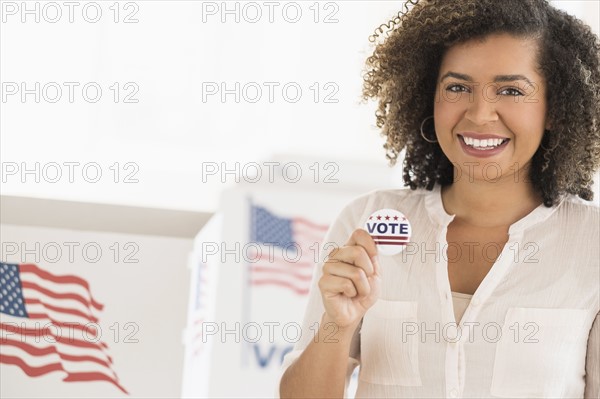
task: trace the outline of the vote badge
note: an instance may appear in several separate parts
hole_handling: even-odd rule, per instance
[[[379,253],[385,255],[395,255],[402,252],[410,240],[411,234],[411,226],[409,221],[404,214],[399,211],[391,209],[382,209],[373,213],[367,220],[365,224],[365,229],[374,240],[377,246]]]

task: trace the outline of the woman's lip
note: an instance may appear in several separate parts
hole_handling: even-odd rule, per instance
[[[506,147],[510,141],[508,138],[506,141],[500,145],[492,149],[488,150],[479,150],[467,145],[464,141],[461,135],[459,135],[459,141],[462,148],[465,153],[472,156],[481,158],[485,158],[493,156],[498,154],[502,152]]]

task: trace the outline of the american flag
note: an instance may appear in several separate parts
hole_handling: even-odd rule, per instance
[[[277,216],[264,207],[251,205],[251,242],[260,246],[249,263],[250,273],[250,284],[256,286],[264,285],[279,286],[290,290],[300,295],[306,295],[309,290],[314,265],[318,259],[319,251],[328,226],[317,224],[303,218],[297,217],[289,218]]]
[[[97,315],[104,307],[92,297],[88,281],[73,275],[56,276],[33,264],[12,264],[0,262],[0,312],[2,317],[0,321],[0,363],[17,366],[30,377],[37,377],[55,372],[64,374],[63,382],[76,382],[104,381],[112,384],[124,393],[129,394],[121,385],[117,376],[112,367],[113,360],[108,353],[108,347],[101,339],[101,330],[97,328],[99,321]]]

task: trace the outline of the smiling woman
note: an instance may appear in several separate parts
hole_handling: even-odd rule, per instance
[[[600,165],[600,43],[589,27],[543,0],[410,0],[396,19],[378,29],[375,36],[388,32],[368,59],[363,96],[378,99],[377,122],[387,140],[385,148],[392,165],[404,151],[404,182],[410,189],[373,191],[346,206],[324,240],[338,244],[313,279],[301,340],[286,357],[280,387],[281,397],[342,397],[349,372],[360,365],[356,397],[510,397],[518,398],[575,397],[598,398],[600,394],[600,210],[591,204],[593,176]],[[410,220],[413,234],[401,255],[388,256],[361,227],[376,210],[398,210]]]
[[[543,78],[536,70],[536,60],[537,46],[536,41],[516,38],[508,34],[488,36],[485,41],[471,41],[453,47],[446,52],[440,70],[443,75],[437,86],[434,116],[437,139],[442,150],[454,166],[473,179],[486,180],[486,163],[476,162],[482,158],[495,161],[502,172],[497,183],[508,179],[512,185],[514,165],[527,166],[538,148],[545,130],[550,128],[546,118],[546,85]],[[469,73],[459,73],[451,71],[466,71]],[[466,167],[468,161],[473,167]]]
[[[519,171],[529,178],[547,206],[555,204],[561,195],[569,193],[591,200],[593,173],[600,161],[600,67],[598,38],[587,25],[550,5],[546,0],[488,2],[484,1],[411,1],[406,4],[416,3],[411,13],[401,14],[387,25],[394,28],[384,42],[379,44],[366,64],[370,67],[365,77],[364,97],[380,99],[376,122],[387,138],[386,148],[388,158],[394,164],[403,148],[407,150],[404,165],[404,178],[411,188],[432,188],[435,183],[445,185],[453,181],[454,165],[440,146],[425,141],[420,133],[424,121],[436,111],[458,109],[467,102],[473,105],[470,114],[488,111],[498,106],[498,117],[502,120],[504,110],[519,118],[533,110],[544,113],[542,117],[548,120],[542,132],[542,142],[531,158],[531,169],[525,164],[512,165],[502,171],[504,175]],[[433,139],[431,123],[425,123],[425,138]],[[482,49],[481,45],[490,36],[495,38],[494,43]],[[467,73],[467,67],[479,73]]]

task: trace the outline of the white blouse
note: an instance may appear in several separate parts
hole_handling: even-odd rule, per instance
[[[433,191],[401,189],[372,192],[353,201],[343,210],[331,227],[324,241],[342,246],[356,228],[362,228],[366,220],[374,211],[386,208],[400,210],[412,224],[412,241],[401,254],[390,256],[379,255],[382,284],[382,296],[365,315],[353,342],[348,361],[348,375],[360,365],[356,398],[495,397],[524,398],[599,397],[600,385],[600,328],[597,321],[600,307],[600,209],[571,195],[550,209],[542,205],[509,227],[509,238],[500,255],[470,299],[459,292],[453,302],[447,271],[446,242],[447,227],[454,217],[443,209],[440,186],[436,186]],[[317,284],[322,274],[322,263],[315,270],[302,330],[302,337],[284,359],[282,372],[296,359],[313,338],[314,324],[320,322],[324,309]]]

